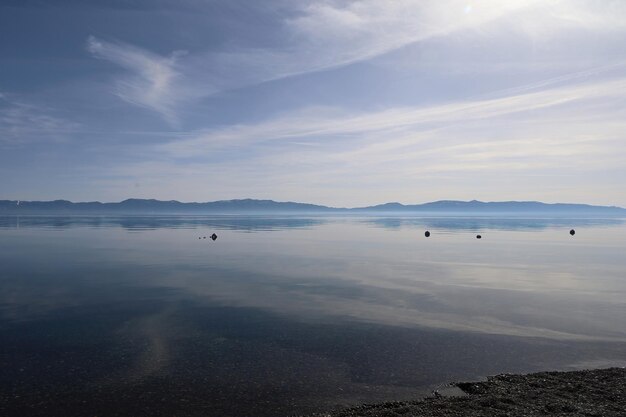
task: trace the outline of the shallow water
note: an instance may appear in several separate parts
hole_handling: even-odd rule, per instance
[[[493,373],[626,365],[626,224],[620,219],[549,219],[362,217],[0,217],[0,415],[136,415],[279,416],[325,410],[366,402],[419,398],[444,382],[480,378]],[[208,238],[215,231],[217,242]]]

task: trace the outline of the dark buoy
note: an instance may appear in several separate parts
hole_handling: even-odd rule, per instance
[[[429,235],[431,235],[429,231],[426,231],[424,235],[426,236],[424,237],[428,237],[427,238],[431,236]]]
[[[574,236],[576,232],[575,231],[574,229],[571,229],[569,233],[570,233],[571,236]]]
[[[203,239],[206,239],[206,236],[204,236]]]
[[[214,233],[209,237],[214,241],[217,239],[217,235]]]
[[[477,239],[481,239],[483,237],[479,234],[477,235],[476,236]]]

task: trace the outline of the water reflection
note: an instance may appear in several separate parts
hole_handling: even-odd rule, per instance
[[[209,227],[217,229],[247,231],[268,231],[292,228],[307,228],[322,224],[326,220],[322,218],[308,218],[277,216],[124,216],[120,217],[100,216],[0,216],[0,229],[38,228],[63,229],[74,227],[89,227],[93,228],[114,227],[121,227],[128,230],[153,230],[166,228],[175,229],[181,228],[188,229],[203,227]]]
[[[581,227],[603,227],[618,226],[624,224],[624,220],[617,218],[577,218],[573,219],[567,218],[517,218],[495,217],[388,217],[386,218],[368,218],[361,220],[367,224],[388,229],[415,228],[431,228],[446,231],[473,230],[532,231],[538,231],[550,228],[567,228],[572,226]]]
[[[375,218],[247,218],[236,217],[70,218],[20,217],[0,220],[0,337],[2,341],[0,384],[9,388],[9,396],[0,396],[0,409],[7,415],[75,415],[86,414],[189,415],[276,416],[324,410],[364,401],[407,399],[428,391],[433,384],[497,373],[570,368],[587,364],[620,365],[626,355],[626,258],[626,226],[619,220],[547,220]],[[221,230],[217,242],[196,238],[210,235],[213,230]],[[430,239],[423,238],[426,225],[434,233]],[[474,230],[481,230],[484,239],[476,242]],[[568,234],[571,227],[578,229],[574,238]]]
[[[41,228],[62,229],[74,227],[89,227],[93,228],[112,227],[121,227],[128,230],[151,230],[167,228],[177,228],[190,229],[204,227],[211,227],[217,229],[247,231],[273,231],[294,228],[310,228],[332,222],[360,222],[370,226],[390,229],[413,228],[433,228],[444,232],[466,230],[538,231],[550,228],[577,227],[609,227],[623,225],[625,220],[618,218],[530,218],[484,217],[370,217],[344,215],[336,217],[324,216],[302,217],[292,216],[125,216],[0,216],[0,229],[25,228]]]

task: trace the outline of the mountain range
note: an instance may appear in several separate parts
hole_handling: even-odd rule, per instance
[[[174,214],[303,214],[378,213],[382,214],[465,215],[579,215],[626,216],[626,209],[614,206],[598,206],[582,204],[551,204],[533,201],[515,201],[493,202],[443,200],[421,204],[409,205],[390,203],[365,207],[349,208],[337,208],[320,205],[292,202],[279,202],[271,200],[241,199],[198,203],[194,202],[165,201],[150,199],[128,199],[123,201],[111,203],[91,202],[71,202],[66,200],[38,201],[0,200],[0,214]]]

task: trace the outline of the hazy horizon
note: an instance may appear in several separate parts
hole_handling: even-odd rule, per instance
[[[7,0],[0,5],[0,198],[27,200],[120,201],[130,197],[186,201],[210,201],[246,198],[312,202],[328,206],[360,207],[395,201],[407,204],[434,200],[537,201],[626,206],[626,148],[623,135],[626,130],[626,3],[585,0],[441,1],[308,0],[301,2],[274,0],[262,3],[185,0],[89,1],[61,0],[51,5],[29,0]]]
[[[455,200],[447,199],[431,201],[412,202],[406,203],[395,201],[387,201],[365,206],[353,206],[341,205],[331,206],[322,204],[312,201],[301,201],[268,199],[236,198],[225,200],[196,201],[166,200],[151,198],[139,198],[131,197],[123,200],[113,201],[92,200],[90,201],[76,201],[60,198],[49,200],[30,200],[8,199],[0,199],[0,202],[15,201],[19,203],[42,203],[65,202],[73,204],[86,204],[90,203],[109,204],[119,204],[131,201],[146,201],[162,203],[203,204],[234,202],[256,202],[260,203],[267,202],[283,204],[309,205],[332,209],[350,209],[368,208],[380,206],[394,205],[409,206],[421,206],[440,203],[455,203],[468,204],[475,203],[487,205],[496,204],[535,204],[549,206],[561,205],[568,206],[583,206],[603,208],[607,208],[626,209],[626,208],[613,204],[609,205],[590,204],[573,202],[564,202],[560,201],[552,202],[525,200],[515,200],[483,201],[474,199],[470,200]]]

